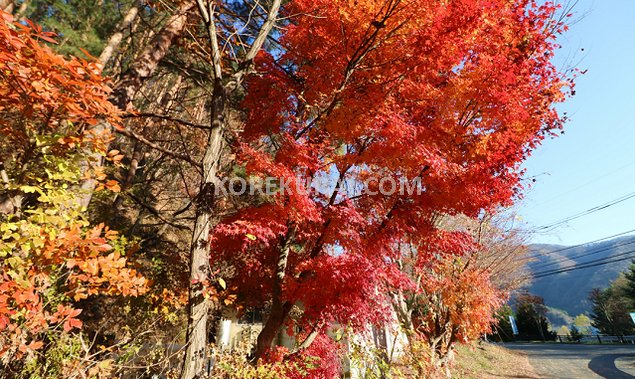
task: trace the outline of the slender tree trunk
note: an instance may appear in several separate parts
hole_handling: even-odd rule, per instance
[[[117,27],[115,32],[109,39],[105,47],[101,53],[99,57],[99,62],[105,67],[109,61],[112,57],[114,52],[119,46],[122,40],[124,35],[124,31],[129,28],[136,18],[138,14],[139,10],[139,6],[137,4],[133,4],[128,11]]]
[[[288,260],[294,233],[290,231],[285,238],[284,244],[281,248],[277,264],[276,272],[272,289],[272,303],[269,315],[265,324],[257,339],[257,343],[255,355],[256,361],[264,356],[267,350],[271,348],[273,342],[285,320],[291,307],[291,304],[283,300],[282,292]]]
[[[12,14],[15,6],[13,0],[0,0],[0,10],[2,10],[7,13]]]
[[[187,345],[185,358],[181,375],[181,379],[191,379],[200,377],[204,371],[207,360],[207,324],[209,305],[204,296],[204,287],[203,283],[209,279],[209,265],[210,251],[209,238],[215,192],[215,183],[223,146],[223,136],[225,128],[226,103],[225,90],[219,77],[216,81],[212,109],[212,128],[203,162],[203,178],[196,202],[196,222],[191,245],[190,264],[190,287],[188,305],[189,310],[188,315]]]
[[[113,207],[118,213],[121,209],[123,204],[123,200],[124,192],[129,189],[133,182],[140,162],[144,155],[143,151],[143,147],[141,143],[135,141],[128,171],[124,180],[121,184],[121,192],[116,195],[113,203]]]
[[[151,42],[125,73],[123,73],[112,94],[111,102],[124,112],[129,107],[146,79],[152,75],[160,62],[169,50],[174,40],[181,34],[185,27],[187,18],[187,12],[193,8],[194,4],[186,1],[177,12],[169,18],[161,31],[154,36]],[[92,197],[96,184],[95,179],[88,179],[83,182],[80,187],[82,194],[79,200],[81,206],[87,208]],[[99,167],[103,165],[103,157],[99,154],[93,154],[88,157],[91,162],[85,162],[82,171],[86,171],[90,166]],[[112,131],[112,126],[105,122],[100,122],[92,129],[96,134]]]
[[[276,22],[281,0],[274,0],[265,21],[245,57],[240,69],[225,82],[223,78],[222,54],[216,30],[216,3],[197,0],[199,12],[206,26],[211,49],[214,84],[211,112],[211,130],[203,162],[203,175],[199,195],[197,195],[195,228],[192,240],[190,263],[190,286],[188,306],[189,310],[188,317],[187,344],[181,379],[192,379],[200,377],[204,372],[206,362],[207,334],[207,324],[209,305],[203,295],[204,288],[200,283],[209,278],[209,260],[210,256],[209,235],[211,229],[212,213],[215,192],[214,185],[223,148],[224,135],[228,116],[227,101],[233,91],[240,87],[243,79],[252,69],[254,58],[261,48]]]
[[[21,211],[24,195],[20,192],[12,193],[10,190],[9,193],[0,196],[0,214],[12,214],[19,215]],[[9,178],[4,166],[4,162],[0,161],[0,183],[4,186],[9,186],[10,182]]]
[[[209,277],[209,243],[208,239],[210,230],[211,206],[208,201],[210,193],[214,191],[212,183],[205,183],[201,190],[194,231],[190,257],[190,286],[188,306],[189,310],[188,314],[187,347],[181,378],[186,379],[198,378],[204,373],[207,357],[207,324],[209,305],[204,296],[204,284]]]
[[[24,0],[20,6],[20,8],[16,11],[14,13],[15,18],[19,20],[22,20],[25,15],[29,5],[30,5],[31,0]]]
[[[134,99],[137,93],[142,86],[145,80],[153,74],[161,60],[165,57],[173,42],[183,31],[186,25],[188,12],[195,6],[192,2],[184,2],[176,13],[169,18],[162,30],[153,37],[142,53],[122,76],[113,92],[112,102],[122,110],[126,110]]]

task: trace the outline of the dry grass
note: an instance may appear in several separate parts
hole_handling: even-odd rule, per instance
[[[457,348],[455,364],[452,370],[452,378],[478,379],[499,378],[520,378],[535,379],[540,378],[530,364],[526,355],[522,353],[509,350],[495,344],[483,343],[475,343],[470,345],[462,345]]]

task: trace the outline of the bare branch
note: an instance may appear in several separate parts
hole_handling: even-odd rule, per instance
[[[211,126],[194,123],[183,119],[161,114],[154,113],[148,112],[143,112],[141,113],[129,113],[122,116],[124,118],[141,118],[145,117],[150,118],[155,118],[163,120],[175,122],[181,124],[199,129],[210,130]]]
[[[180,159],[189,163],[193,165],[194,167],[201,168],[201,164],[195,161],[187,155],[175,152],[165,148],[153,142],[148,140],[144,137],[138,134],[131,130],[121,128],[123,129],[115,129],[116,132],[123,135],[136,140],[156,150],[164,153],[174,158]]]

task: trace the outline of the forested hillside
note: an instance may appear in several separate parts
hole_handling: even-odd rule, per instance
[[[563,310],[573,317],[581,313],[588,313],[591,309],[591,304],[588,298],[590,291],[594,288],[606,288],[619,274],[627,269],[631,262],[630,258],[635,257],[635,253],[631,254],[626,253],[635,250],[635,236],[627,236],[593,244],[574,247],[569,247],[557,245],[530,245],[531,256],[535,257],[535,261],[529,264],[530,269],[534,274],[555,272],[581,265],[589,264],[595,266],[555,274],[534,279],[528,290],[532,293],[543,297],[547,306]]]

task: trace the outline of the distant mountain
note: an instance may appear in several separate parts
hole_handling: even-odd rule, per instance
[[[628,268],[631,263],[631,258],[623,261],[582,269],[567,272],[535,279],[533,283],[527,288],[530,293],[544,297],[546,305],[552,308],[553,318],[566,319],[567,314],[574,317],[579,314],[591,312],[591,305],[587,298],[590,291],[594,288],[604,288]],[[529,265],[530,270],[535,274],[586,263],[610,258],[619,259],[631,256],[635,258],[635,254],[619,255],[631,251],[635,251],[635,236],[627,236],[590,245],[572,248],[558,245],[530,245],[531,254],[536,256],[536,260]],[[557,311],[565,311],[565,315]],[[553,323],[561,324],[553,319]]]

